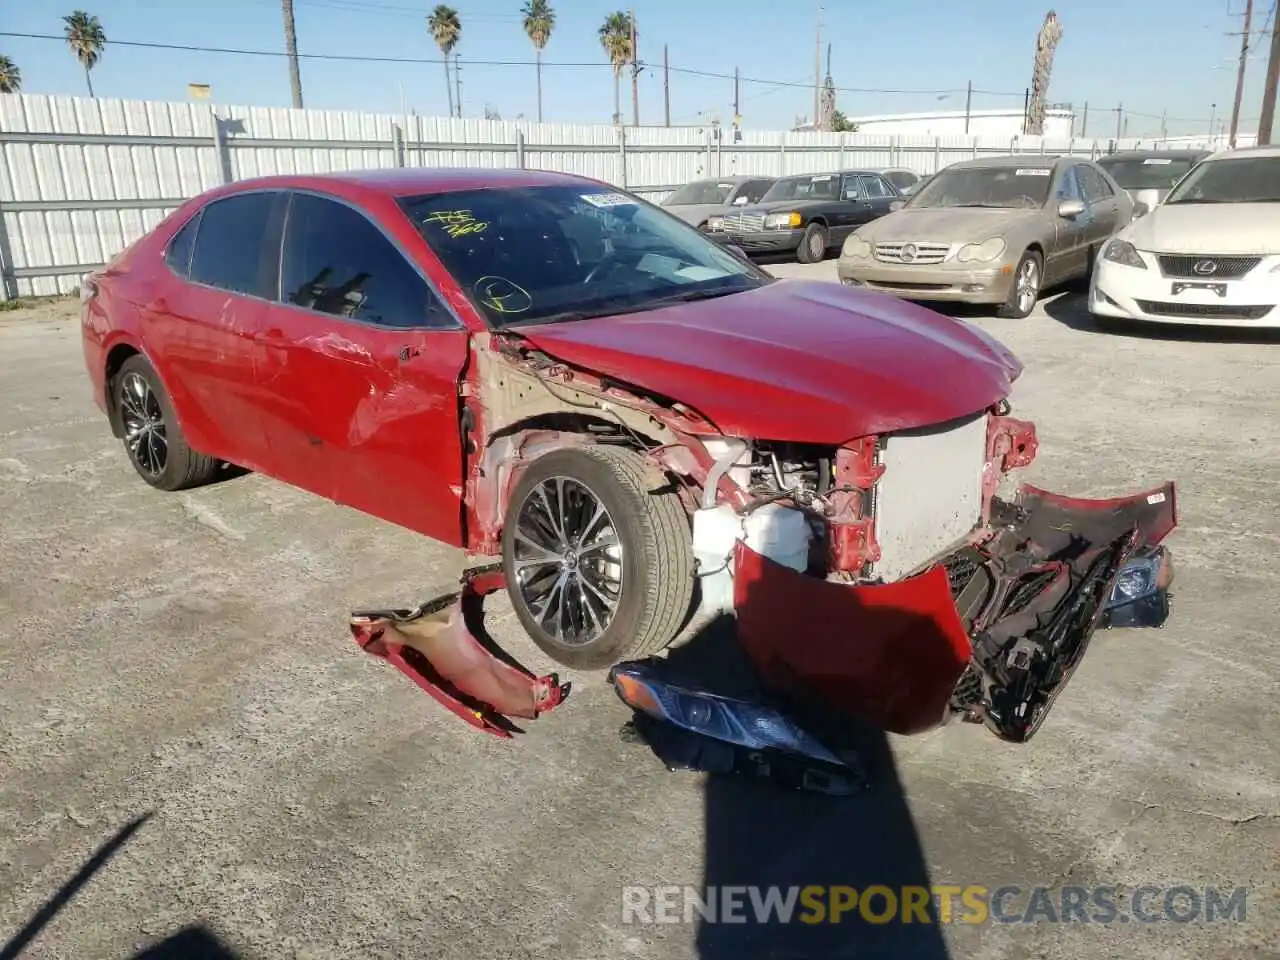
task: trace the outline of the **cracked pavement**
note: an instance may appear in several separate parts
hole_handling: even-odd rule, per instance
[[[825,956],[1077,960],[1118,956],[1178,960],[1280,956],[1280,566],[1280,338],[1106,335],[1093,330],[1075,295],[1049,299],[1025,322],[970,316],[1017,351],[1027,368],[1013,398],[1015,414],[1036,420],[1042,445],[1027,480],[1057,490],[1095,497],[1180,481],[1181,527],[1170,540],[1177,565],[1173,616],[1165,630],[1102,632],[1035,741],[1017,748],[968,725],[889,743],[896,771],[869,796],[840,802],[668,771],[642,747],[617,737],[627,715],[600,674],[572,674],[574,696],[512,744],[481,737],[350,641],[345,617],[353,606],[409,606],[451,585],[454,558],[437,544],[252,474],[185,494],[156,494],[138,480],[87,394],[74,303],[0,313],[0,604],[10,629],[0,639],[0,943],[12,935],[123,826],[155,811],[28,946],[27,957],[120,960],[183,929],[242,958],[400,957],[641,958]],[[1246,923],[952,925],[910,938],[865,924],[771,931],[621,923],[622,884],[705,884],[979,884],[984,886],[1249,887]],[[549,669],[500,598],[489,606],[493,633],[535,670]],[[780,274],[835,277],[829,264],[770,267]]]

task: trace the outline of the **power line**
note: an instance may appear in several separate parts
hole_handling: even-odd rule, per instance
[[[287,57],[287,53],[278,51],[111,39],[109,46],[277,58]],[[321,54],[298,52],[299,60],[408,64],[440,64],[443,59],[428,57],[399,57],[347,54]],[[836,93],[934,96],[965,93],[967,88],[923,89],[835,87]],[[536,60],[501,60],[468,58],[469,66],[530,67],[535,65]],[[732,80],[733,74],[673,66],[668,67],[671,72],[711,79]],[[808,90],[812,85],[808,82],[793,82],[741,76],[740,82],[775,87],[799,87]],[[64,36],[0,31],[0,37],[65,42]],[[600,62],[544,62],[543,67],[576,68],[599,68],[606,65]],[[996,97],[1022,97],[1024,93],[973,89],[974,93]]]

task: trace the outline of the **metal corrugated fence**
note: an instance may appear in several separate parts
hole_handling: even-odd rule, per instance
[[[1106,149],[1109,141],[872,135],[745,130],[737,143],[712,128],[618,128],[608,125],[538,123],[384,115],[353,112],[0,94],[0,299],[73,292],[83,273],[99,266],[156,224],[186,198],[232,180],[279,173],[313,173],[401,165],[541,168],[580,174],[613,183],[657,202],[680,184],[702,177],[746,173],[772,176],[856,167],[904,166],[927,174],[958,160],[1001,153],[1096,153]]]

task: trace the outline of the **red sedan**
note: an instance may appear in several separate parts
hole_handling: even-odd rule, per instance
[[[885,295],[819,282],[778,280],[654,205],[595,180],[531,170],[395,170],[240,181],[191,200],[83,284],[85,357],[95,396],[141,478],[162,491],[195,486],[235,463],[473,553],[500,557],[517,616],[537,644],[560,664],[597,669],[668,646],[697,609],[734,611],[743,645],[765,678],[897,731],[912,733],[964,713],[1010,741],[1030,737],[1082,655],[1107,603],[1163,597],[1168,565],[1155,562],[1147,582],[1125,586],[1119,572],[1154,556],[1176,522],[1173,485],[1114,501],[1077,501],[1024,487],[1009,501],[995,495],[1002,474],[1030,462],[1037,446],[1033,425],[1010,417],[1007,396],[1021,364],[980,328]]]

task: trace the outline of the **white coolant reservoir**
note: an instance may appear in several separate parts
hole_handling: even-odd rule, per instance
[[[780,564],[802,572],[807,569],[810,528],[801,511],[778,504],[765,504],[744,517],[738,514],[729,505],[723,504],[713,508],[696,510],[693,515],[693,551],[698,564],[702,600],[701,609],[706,612],[731,612],[733,608],[733,557],[736,541],[743,540],[754,551]]]

